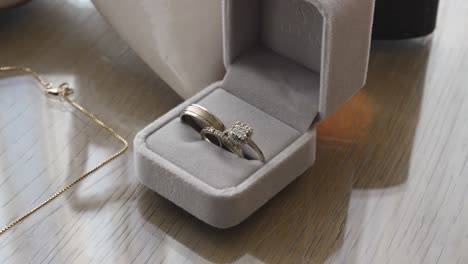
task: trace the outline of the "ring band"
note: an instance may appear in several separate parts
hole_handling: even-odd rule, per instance
[[[206,108],[196,104],[191,104],[183,110],[180,114],[180,119],[189,125],[193,128],[198,132],[201,132],[202,129],[206,127],[213,127],[221,131],[225,131],[225,126],[221,120],[213,114],[209,112]]]
[[[231,128],[223,132],[213,127],[209,127],[205,128],[201,131],[202,138],[210,142],[219,146],[223,146],[236,155],[241,158],[251,158],[259,160],[265,162],[265,157],[263,153],[256,143],[252,139],[253,134],[254,130],[248,125],[244,123],[240,122],[236,122]],[[249,147],[252,151],[248,152],[246,147]]]
[[[220,147],[223,147],[224,145],[222,138],[223,138],[223,132],[213,127],[207,127],[203,129],[202,129],[200,133],[203,139]]]

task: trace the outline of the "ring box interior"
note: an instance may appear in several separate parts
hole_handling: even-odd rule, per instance
[[[227,72],[224,79],[211,85],[158,119],[138,133],[134,141],[136,173],[142,183],[206,223],[219,228],[228,228],[240,223],[314,164],[316,145],[316,123],[334,111],[364,85],[367,71],[374,0],[223,0],[224,59]],[[238,120],[247,123],[255,129],[253,139],[262,150],[267,162],[243,159],[202,139],[199,133],[180,120],[179,115],[184,108],[193,103],[203,106],[222,120],[228,128]]]

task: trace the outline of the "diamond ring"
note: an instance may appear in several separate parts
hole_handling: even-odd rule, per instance
[[[247,124],[238,121],[229,129],[223,132],[213,127],[206,128],[201,131],[201,134],[204,139],[215,144],[219,146],[223,146],[241,158],[254,159],[265,161],[265,156],[261,150],[253,140],[252,138],[254,131],[252,127]]]

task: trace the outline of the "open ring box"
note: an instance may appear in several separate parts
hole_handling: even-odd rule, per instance
[[[364,85],[367,71],[374,0],[223,0],[224,59],[227,72],[223,81],[215,83],[161,117],[138,133],[134,141],[136,172],[142,183],[206,223],[219,228],[228,228],[240,223],[314,164],[316,147],[316,123],[334,111]],[[242,159],[231,153],[201,139],[200,134],[180,120],[179,113],[187,106],[194,103],[201,105],[217,116],[229,127],[237,120],[250,124],[255,130],[253,138],[266,155],[266,162]]]

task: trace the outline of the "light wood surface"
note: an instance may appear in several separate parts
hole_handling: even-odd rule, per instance
[[[305,263],[468,263],[468,35],[464,25],[468,24],[468,2],[464,0],[442,0],[438,29],[432,37],[411,41],[374,43],[370,63],[368,83],[365,88],[329,119],[320,125],[316,165],[240,226],[222,231],[207,226],[138,183],[133,173],[132,148],[123,156],[0,238],[0,263]],[[131,141],[137,131],[179,103],[181,99],[153,74],[106,24],[88,1],[41,0],[15,10],[0,13],[0,64],[24,65],[36,69],[53,82],[69,81],[77,90],[76,100],[86,106]],[[104,158],[118,146],[109,135],[64,103],[44,96],[30,77],[3,75],[0,79],[0,226],[4,225]]]

